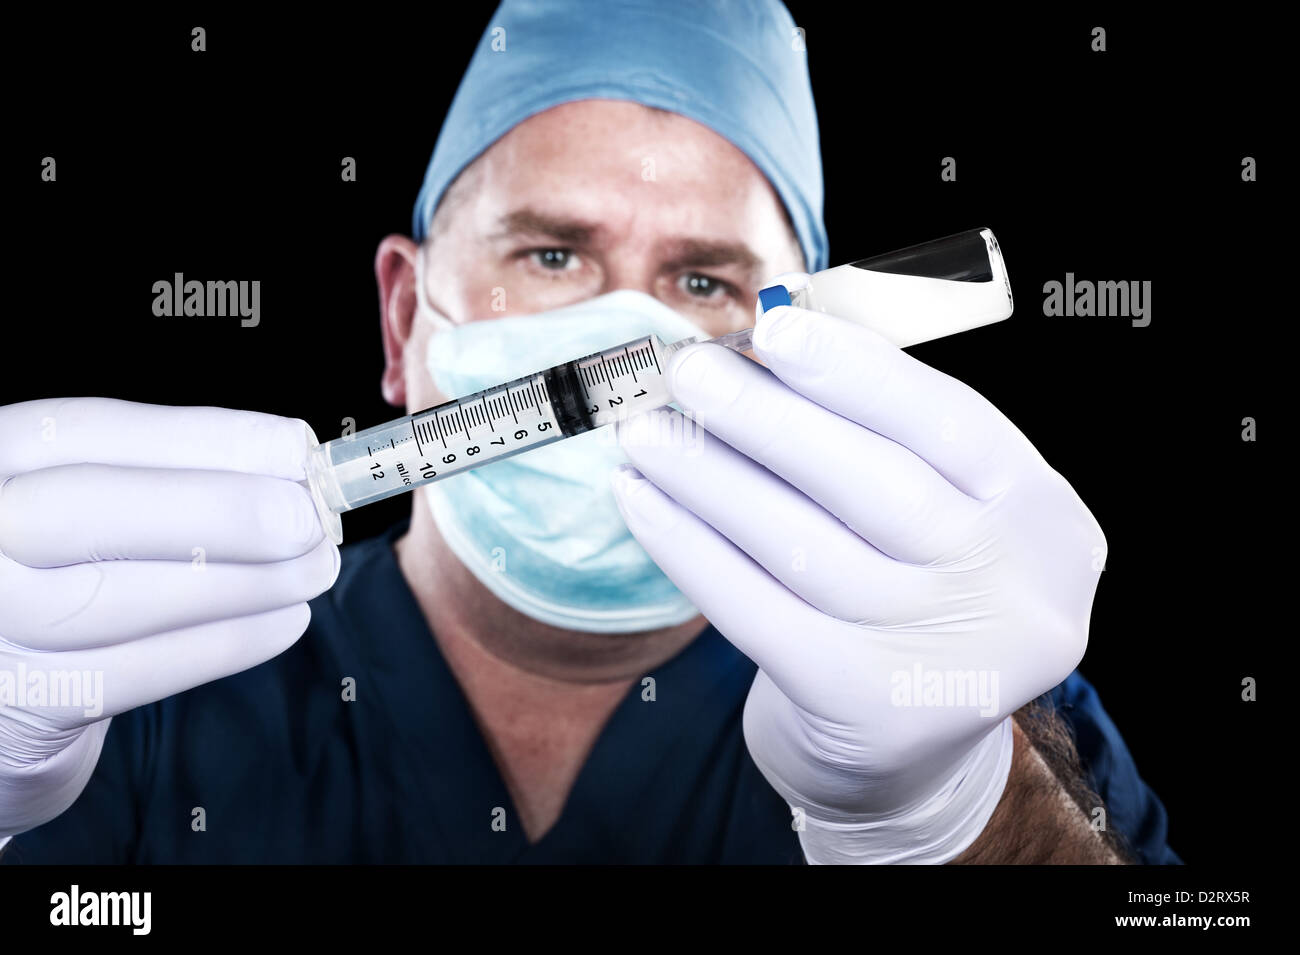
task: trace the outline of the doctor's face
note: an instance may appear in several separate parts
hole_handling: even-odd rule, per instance
[[[757,292],[775,273],[804,270],[803,256],[778,195],[751,159],[717,133],[685,117],[624,101],[588,100],[556,106],[519,124],[489,148],[457,178],[441,202],[431,228],[425,262],[426,293],[431,306],[458,323],[545,311],[621,289],[645,291],[715,336],[752,325]],[[416,322],[404,337],[405,405],[414,412],[449,398],[437,393],[423,365],[430,323]]]

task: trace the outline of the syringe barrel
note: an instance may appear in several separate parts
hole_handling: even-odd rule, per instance
[[[600,427],[639,411],[659,407],[672,401],[662,375],[666,356],[664,343],[654,336],[648,336],[579,359],[564,363],[320,445],[311,453],[307,476],[319,507],[337,514]]]
[[[560,429],[547,392],[545,372],[524,377],[328,442],[313,452],[312,472],[326,506],[337,512],[354,509],[493,461],[549,444],[567,435]]]

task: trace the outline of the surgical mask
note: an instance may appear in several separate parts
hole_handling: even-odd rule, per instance
[[[628,460],[606,427],[573,437],[422,487],[434,518],[450,549],[486,588],[505,603],[533,619],[562,628],[595,633],[632,632],[679,625],[699,613],[627,530],[608,481],[611,470]],[[707,333],[657,300],[636,290],[621,290],[551,311],[455,324],[428,304],[424,283],[422,247],[416,258],[417,314],[438,325],[427,346],[427,368],[436,387],[450,399],[651,333],[668,342]]]

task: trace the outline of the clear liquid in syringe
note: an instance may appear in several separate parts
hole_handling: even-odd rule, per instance
[[[321,445],[312,452],[310,478],[330,512],[341,513],[495,461],[600,427],[636,412],[661,407],[671,401],[662,370],[675,346],[668,346],[652,335],[586,357],[565,363]]]

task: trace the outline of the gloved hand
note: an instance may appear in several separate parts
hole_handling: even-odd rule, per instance
[[[667,371],[676,400],[706,430],[696,433],[666,409],[621,424],[619,440],[634,465],[615,472],[614,485],[629,528],[664,571],[716,627],[759,666],[744,712],[745,739],[758,768],[804,822],[800,837],[808,862],[947,862],[963,852],[981,832],[1002,795],[1012,756],[1011,712],[1064,680],[1083,655],[1105,544],[1099,525],[1072,489],[998,409],[962,383],[927,366],[863,327],[832,316],[787,306],[769,310],[756,325],[753,350],[767,368],[711,343],[692,345],[673,356]]]
[[[306,422],[257,413],[211,408],[162,407],[105,399],[43,399],[0,408],[0,841],[58,816],[76,800],[94,770],[111,716],[260,664],[288,648],[304,632],[310,616],[305,601],[331,587],[340,566],[337,547],[325,538],[311,498],[302,485],[306,453],[314,439]],[[45,700],[34,696],[43,684],[49,687]]]

